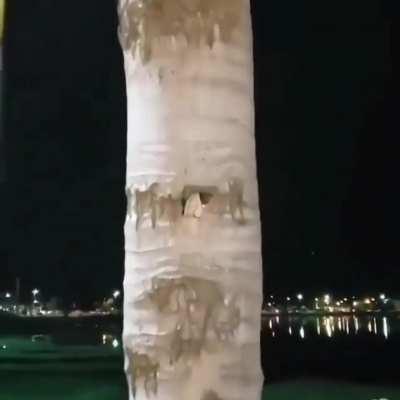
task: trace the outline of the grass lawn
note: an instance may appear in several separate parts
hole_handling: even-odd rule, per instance
[[[83,371],[61,370],[52,371],[35,370],[35,368],[31,371],[0,371],[0,400],[119,400],[127,399],[124,375],[118,371],[106,370]],[[396,400],[400,399],[400,388],[381,387],[357,385],[335,382],[331,382],[299,380],[283,383],[267,385],[264,392],[263,400],[364,400],[381,399]]]
[[[114,349],[110,347],[103,347],[77,346],[61,347],[48,343],[35,343],[9,338],[3,338],[1,345],[6,347],[0,350],[0,400],[127,400],[125,376],[122,370],[122,358],[121,349]],[[263,400],[371,400],[375,399],[400,400],[400,387],[359,385],[341,382],[302,379],[279,383],[267,384],[264,391]]]

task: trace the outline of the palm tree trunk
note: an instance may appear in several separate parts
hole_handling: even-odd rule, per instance
[[[126,189],[128,200],[128,210],[125,226],[124,335],[125,361],[131,399],[194,400],[255,400],[260,398],[263,380],[260,364],[260,322],[262,298],[262,282],[261,241],[255,154],[253,87],[252,35],[249,0],[119,0],[120,40],[124,53],[128,106],[128,143]]]
[[[5,2],[4,0],[0,0],[0,185],[5,178],[5,159],[4,161],[5,156],[4,151],[3,124],[3,40],[4,22]]]

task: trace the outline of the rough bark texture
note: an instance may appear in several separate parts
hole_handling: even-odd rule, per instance
[[[3,68],[3,41],[4,19],[5,4],[4,0],[0,0],[0,185],[5,179],[5,159],[4,148],[3,127]]]
[[[260,318],[262,299],[261,241],[255,154],[253,93],[252,40],[249,0],[120,0],[120,38],[124,53],[128,101],[128,143],[126,188],[128,207],[125,229],[126,243],[124,333],[126,367],[131,399],[194,400],[255,400],[260,399],[263,379],[260,363]]]

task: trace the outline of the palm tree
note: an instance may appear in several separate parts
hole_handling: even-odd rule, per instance
[[[4,14],[5,4],[5,0],[0,0],[0,47],[2,44],[3,31],[4,19]]]
[[[179,400],[260,399],[263,381],[259,344],[262,285],[261,241],[255,154],[253,87],[252,35],[249,0],[119,0],[119,36],[124,55],[127,91],[128,125],[128,143],[126,189],[128,200],[128,211],[125,225],[124,340],[127,373],[131,399],[157,398]]]
[[[3,40],[4,20],[5,2],[4,0],[0,0],[0,185],[5,178],[4,163],[4,158],[3,149],[4,145],[3,141],[2,122],[2,103],[3,69],[3,58],[2,54],[3,50]]]

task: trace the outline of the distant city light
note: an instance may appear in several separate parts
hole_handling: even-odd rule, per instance
[[[299,293],[298,295],[297,293],[297,298],[299,301],[303,300],[303,294]]]
[[[367,297],[364,301],[365,304],[370,304],[371,302],[372,301],[368,298]]]
[[[121,293],[119,290],[115,290],[113,293],[113,296],[115,299],[119,297]]]
[[[6,350],[7,348],[7,346],[5,345],[3,345],[1,346],[2,350]]]
[[[359,303],[357,301],[353,301],[353,306],[356,307]]]
[[[119,341],[116,339],[114,339],[112,343],[113,348],[118,348],[119,346]]]
[[[379,297],[381,300],[385,300],[386,299],[386,295],[382,293],[382,294],[379,295]]]
[[[325,294],[327,295],[324,295],[324,303],[327,305],[329,305],[331,300],[331,296],[329,294]]]
[[[11,298],[11,293],[7,293],[9,292],[5,293],[5,298]]]
[[[290,297],[286,297],[286,300],[289,301],[292,299]]]
[[[32,290],[33,297],[34,296],[35,296],[39,294],[41,292],[39,290],[35,288],[35,289]]]

